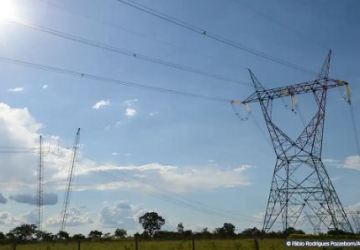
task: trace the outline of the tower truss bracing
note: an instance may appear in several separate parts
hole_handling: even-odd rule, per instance
[[[330,51],[316,80],[266,90],[253,73],[249,70],[252,81],[256,91],[241,103],[243,104],[259,102],[276,156],[276,160],[262,230],[269,231],[277,220],[281,220],[283,229],[295,227],[300,218],[304,218],[306,214],[317,217],[321,222],[322,226],[329,230],[333,229],[354,232],[322,160],[322,150],[327,91],[331,89],[343,86],[348,87],[348,82],[329,78],[329,72],[331,55]],[[272,108],[274,99],[285,97],[292,97],[303,94],[309,94],[313,95],[316,105],[315,113],[308,123],[296,139],[291,138],[272,120]]]

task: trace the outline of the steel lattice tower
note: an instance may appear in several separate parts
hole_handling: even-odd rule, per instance
[[[270,89],[265,89],[252,72],[249,70],[252,81],[256,91],[246,99],[242,104],[246,104],[256,102],[260,104],[262,111],[275,153],[277,157],[272,179],[270,192],[267,204],[263,225],[263,230],[269,231],[277,220],[282,220],[282,225],[284,230],[290,227],[294,227],[301,216],[307,213],[315,216],[320,220],[322,225],[328,229],[333,229],[342,230],[348,232],[354,232],[325,167],[322,161],[322,149],[326,104],[327,90],[342,86],[348,87],[348,83],[344,81],[329,78],[329,71],[331,55],[330,51],[323,65],[320,73],[317,79],[312,81]],[[289,97],[306,93],[314,95],[316,106],[316,112],[312,118],[295,140],[291,138],[272,121],[272,104],[275,99],[289,96]]]

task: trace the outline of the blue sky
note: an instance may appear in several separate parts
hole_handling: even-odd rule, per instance
[[[77,127],[81,127],[81,146],[71,198],[68,231],[85,233],[96,228],[111,233],[117,226],[133,232],[140,230],[136,218],[145,211],[156,210],[167,219],[166,229],[174,229],[179,221],[186,227],[197,231],[204,227],[212,229],[226,222],[233,222],[239,230],[258,224],[265,208],[275,159],[258,105],[252,105],[252,119],[240,122],[232,111],[230,104],[121,86],[8,64],[0,61],[0,147],[36,147],[39,134],[44,135],[48,150],[45,156],[45,192],[49,194],[49,205],[44,207],[44,228],[55,233],[59,230],[58,219],[63,199],[70,151]],[[0,22],[0,56],[88,73],[106,77],[229,99],[243,99],[253,92],[246,68],[251,68],[266,88],[315,79],[314,76],[263,59],[206,38],[124,5],[114,0],[101,1],[11,0],[15,13],[24,23],[40,25],[153,57],[187,66],[247,83],[242,85],[139,60],[57,37],[6,21]],[[331,77],[347,80],[351,84],[353,107],[359,124],[359,89],[360,75],[358,69],[360,53],[359,13],[360,5],[359,1],[247,1],[239,0],[217,1],[137,1],[140,3],[255,49],[318,72],[329,47],[333,50]],[[328,102],[323,157],[338,193],[345,207],[358,207],[360,167],[348,108],[342,99],[343,89],[330,91]],[[36,189],[37,154],[10,154],[2,153],[0,163],[3,173],[1,179],[2,195],[0,231],[6,231],[22,222],[36,222],[35,206],[30,204]],[[279,102],[275,119],[294,137],[301,127],[301,119]],[[309,118],[313,109],[310,99],[299,97],[299,106],[305,118]],[[27,199],[20,200],[18,194],[26,194]]]

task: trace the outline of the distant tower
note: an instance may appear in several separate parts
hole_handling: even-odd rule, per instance
[[[312,81],[281,87],[270,89],[265,89],[252,72],[249,70],[252,81],[256,91],[246,99],[242,104],[246,104],[256,102],[260,104],[266,124],[276,156],[276,162],[271,185],[263,226],[264,231],[269,231],[277,220],[282,220],[282,226],[284,230],[290,227],[295,227],[300,215],[305,212],[311,215],[315,215],[321,222],[322,226],[328,229],[336,229],[350,232],[354,232],[322,161],[322,148],[326,103],[327,91],[332,88],[343,86],[348,87],[348,83],[344,81],[329,78],[329,72],[331,55],[330,51],[323,65],[320,73],[317,79]],[[291,97],[307,93],[312,94],[316,102],[316,108],[315,113],[310,121],[304,129],[296,139],[291,138],[272,121],[272,104],[275,99],[285,97]]]
[[[69,170],[67,184],[65,196],[63,205],[62,216],[62,221],[60,231],[64,231],[66,226],[67,212],[68,207],[70,200],[71,189],[76,159],[77,154],[79,146],[80,138],[80,129],[79,127],[76,133],[75,139],[72,151],[72,155],[71,164]]]
[[[43,197],[43,171],[42,160],[43,162],[42,155],[42,136],[40,136],[39,139],[39,157],[38,176],[38,188],[37,192],[38,200],[38,230],[42,230],[42,215]]]

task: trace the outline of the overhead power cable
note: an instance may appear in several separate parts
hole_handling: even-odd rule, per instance
[[[136,59],[169,67],[179,70],[192,73],[201,75],[223,81],[249,86],[249,83],[240,81],[233,79],[220,75],[213,73],[206,72],[192,67],[168,61],[155,57],[153,57],[126,49],[117,47],[96,41],[72,34],[60,31],[54,29],[39,25],[26,23],[21,21],[15,21],[7,21],[10,23],[22,26],[30,29],[49,34],[50,35],[69,40],[89,46],[101,49],[126,56]]]
[[[51,72],[67,75],[78,78],[87,79],[95,81],[104,82],[120,85],[128,87],[139,88],[158,92],[184,96],[208,100],[225,103],[230,103],[231,100],[223,98],[203,95],[187,92],[166,88],[154,86],[147,85],[138,83],[105,77],[92,74],[75,71],[63,68],[57,67],[41,64],[15,59],[3,57],[0,56],[0,62],[16,65]]]
[[[215,33],[210,32],[202,28],[170,16],[166,14],[141,4],[135,1],[129,0],[115,0],[117,1],[131,7],[151,15],[178,26],[208,38],[227,45],[234,48],[244,51],[258,57],[260,57],[272,62],[312,75],[317,75],[317,73],[313,71],[285,60],[270,55],[262,51],[251,48],[243,44],[221,36]]]
[[[259,16],[260,16],[267,21],[269,21],[281,28],[290,32],[297,36],[299,39],[307,43],[311,43],[322,49],[326,50],[327,52],[330,48],[324,44],[319,42],[315,40],[313,36],[309,39],[310,36],[305,34],[301,31],[292,26],[287,23],[285,23],[281,22],[272,16],[267,13],[261,11],[246,3],[245,2],[245,1],[234,0],[232,1],[239,5],[246,8],[254,13]]]
[[[356,145],[357,155],[360,156],[360,144],[358,134],[357,126],[354,112],[353,107],[351,104],[349,105],[350,111],[351,121],[354,133],[354,137]]]

